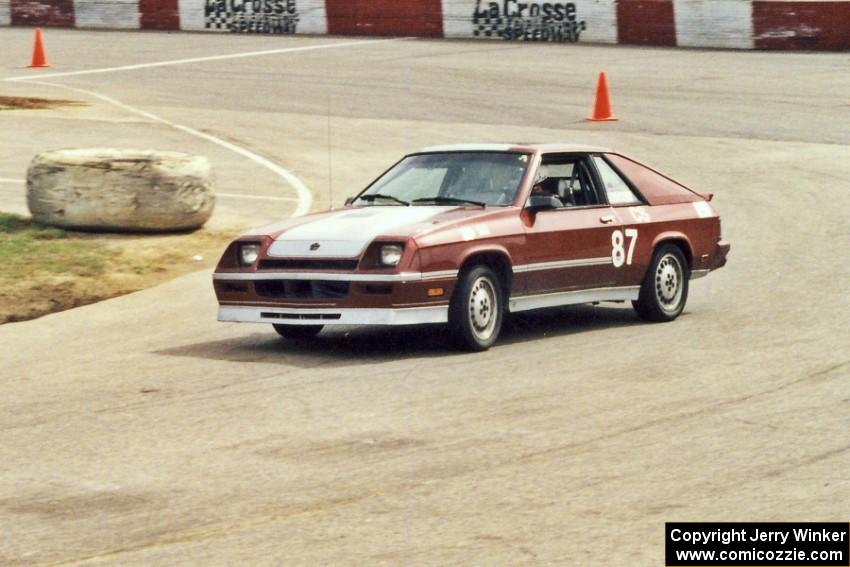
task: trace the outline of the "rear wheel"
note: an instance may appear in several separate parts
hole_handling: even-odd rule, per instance
[[[639,299],[632,304],[639,316],[646,320],[662,322],[675,320],[681,313],[687,301],[689,277],[690,276],[688,264],[682,252],[677,246],[670,244],[665,244],[656,249],[652,262],[646,274],[640,290]]]
[[[496,342],[502,326],[504,306],[503,290],[495,273],[488,266],[478,265],[462,272],[450,303],[449,312],[449,326],[453,343],[459,348],[471,351],[485,351]]]
[[[282,337],[289,339],[307,339],[315,336],[323,329],[323,325],[299,325],[273,324],[275,331]]]

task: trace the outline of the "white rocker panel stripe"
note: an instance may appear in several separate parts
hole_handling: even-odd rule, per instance
[[[542,294],[526,296],[512,297],[509,303],[510,311],[515,312],[542,308],[602,301],[629,301],[638,300],[640,286],[630,286],[628,287],[614,287]]]
[[[611,264],[613,261],[611,257],[601,257],[599,258],[590,258],[571,260],[527,264],[513,266],[513,273],[523,273],[527,272],[549,270]]]
[[[410,308],[365,308],[361,309],[307,308],[286,308],[243,306],[223,306],[218,309],[218,321],[264,323],[275,323],[293,325],[407,325],[448,322],[448,305]]]

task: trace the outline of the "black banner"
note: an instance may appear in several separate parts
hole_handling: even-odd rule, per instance
[[[850,567],[850,523],[705,523],[689,522],[685,523],[667,523],[665,531],[665,566],[672,567],[726,566],[731,567],[792,567]]]

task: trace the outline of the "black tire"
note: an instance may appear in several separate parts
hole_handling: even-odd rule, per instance
[[[275,331],[282,337],[295,340],[312,338],[318,334],[323,329],[323,325],[299,325],[277,324],[273,324]]]
[[[684,255],[678,246],[671,244],[663,244],[656,249],[640,289],[639,299],[633,303],[634,309],[641,318],[649,321],[662,322],[671,321],[677,318],[682,312],[687,301],[690,275],[689,265]]]
[[[476,265],[461,272],[449,306],[449,327],[452,343],[459,349],[470,351],[484,351],[494,344],[498,338],[503,323],[505,304],[502,287],[496,274],[486,265]]]

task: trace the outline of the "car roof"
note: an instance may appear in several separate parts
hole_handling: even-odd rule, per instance
[[[504,143],[500,144],[490,143],[468,143],[427,147],[416,153],[463,152],[461,151],[497,152],[540,153],[611,153],[610,149],[600,147],[567,143]]]

